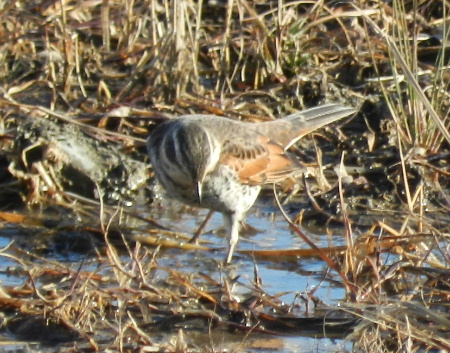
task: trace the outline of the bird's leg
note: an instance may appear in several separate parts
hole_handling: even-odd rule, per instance
[[[225,214],[224,212],[223,216],[225,225],[228,230],[230,235],[229,242],[229,248],[226,260],[226,264],[229,264],[231,262],[234,250],[239,238],[240,222],[242,217],[239,215],[235,213],[229,214]]]

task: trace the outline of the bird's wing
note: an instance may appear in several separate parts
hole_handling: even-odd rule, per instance
[[[283,180],[291,174],[294,168],[293,162],[286,155],[283,147],[265,136],[260,135],[256,135],[246,140],[238,139],[229,140],[224,143],[219,163],[227,166],[236,171],[240,182],[252,185],[259,185],[277,182]]]

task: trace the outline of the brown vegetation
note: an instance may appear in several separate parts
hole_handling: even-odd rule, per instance
[[[21,285],[5,285],[0,293],[3,331],[16,339],[59,344],[60,350],[161,351],[222,351],[211,331],[225,329],[235,334],[228,339],[239,352],[252,334],[311,334],[307,329],[351,340],[355,351],[412,351],[450,350],[449,281],[449,148],[448,5],[446,1],[255,1],[133,0],[103,1],[13,1],[0,4],[0,129],[1,234],[14,233],[15,243],[1,250],[6,274],[22,279]],[[306,225],[316,222],[345,230],[346,246],[299,251],[251,252],[257,258],[295,261],[296,256],[320,256],[348,294],[340,308],[306,318],[263,290],[255,269],[254,285],[239,302],[233,294],[234,277],[218,281],[195,270],[183,271],[159,264],[160,247],[176,246],[208,256],[209,245],[180,245],[180,234],[172,234],[127,205],[150,204],[155,196],[143,143],[154,124],[168,116],[192,112],[217,114],[254,121],[269,119],[324,102],[341,102],[359,108],[357,117],[302,143],[309,148],[295,150],[310,175],[304,186],[309,206],[296,217],[294,224]],[[50,236],[53,245],[83,254],[72,263],[48,259]],[[286,185],[292,205],[299,201],[298,187]],[[139,226],[139,237],[128,229]],[[304,300],[320,301],[312,295]],[[308,238],[297,228],[299,236]]]

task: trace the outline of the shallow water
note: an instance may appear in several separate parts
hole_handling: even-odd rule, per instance
[[[158,264],[163,267],[173,267],[180,271],[204,273],[221,283],[221,278],[225,275],[232,279],[239,274],[239,279],[233,289],[233,294],[237,300],[249,292],[249,288],[253,288],[255,268],[261,283],[261,287],[267,294],[279,296],[279,300],[295,307],[297,315],[314,316],[314,305],[311,300],[306,303],[300,297],[306,298],[311,293],[326,305],[334,307],[346,296],[343,288],[331,280],[335,274],[329,273],[326,264],[317,258],[299,259],[291,259],[278,262],[254,258],[248,255],[240,254],[237,250],[309,248],[301,239],[290,230],[288,224],[279,211],[269,205],[260,204],[250,210],[246,220],[247,224],[256,229],[254,234],[241,236],[232,265],[224,269],[219,266],[226,254],[227,236],[218,230],[222,225],[222,216],[216,213],[206,227],[206,233],[201,236],[202,240],[207,241],[207,245],[218,250],[213,252],[195,251],[186,251],[178,249],[163,249],[158,256]],[[259,336],[246,338],[240,335],[235,337],[222,331],[209,338],[218,347],[223,347],[231,350],[235,347],[240,352],[332,352],[349,350],[349,343],[333,339],[296,336]],[[190,209],[176,203],[169,201],[164,203],[155,211],[150,211],[146,216],[154,218],[162,225],[173,231],[183,232],[189,235],[193,234],[206,215],[208,211]],[[16,262],[6,257],[0,257],[2,271],[0,277],[2,284],[8,286],[20,286],[26,279],[7,270],[18,266]],[[13,226],[0,229],[0,247],[6,247],[12,239],[16,239],[16,245],[27,241],[28,235],[17,227]],[[24,343],[17,342],[9,346],[5,346],[5,351],[55,351],[47,347],[38,346],[34,348]],[[55,254],[55,259],[76,267],[80,263],[86,260],[84,256],[69,253],[63,260],[60,254]],[[312,240],[319,246],[329,246],[330,236],[308,233]],[[334,246],[343,241],[338,234],[331,239]],[[82,269],[87,270],[90,265],[86,262]],[[188,339],[197,340],[188,334]],[[245,349],[240,345],[245,341]]]
[[[239,274],[238,285],[234,287],[233,294],[238,297],[252,287],[256,267],[262,289],[270,295],[282,295],[278,298],[285,303],[299,305],[298,315],[314,316],[314,304],[309,301],[307,306],[298,296],[307,297],[310,292],[327,306],[336,307],[345,296],[344,288],[331,279],[338,275],[329,272],[326,264],[319,258],[293,259],[277,262],[256,258],[243,254],[239,254],[239,250],[263,250],[309,248],[297,235],[290,230],[288,224],[279,211],[272,207],[260,203],[249,211],[245,223],[256,229],[255,234],[241,236],[231,266],[225,270],[230,279]],[[227,249],[227,238],[222,229],[222,216],[215,212],[200,239],[208,241],[207,245],[219,249],[213,253],[200,251],[188,252],[177,249],[165,250],[165,256],[160,256],[160,265],[172,265],[189,273],[193,271],[205,273],[220,282],[223,271],[218,269],[218,263],[224,260]],[[343,341],[334,339],[296,336],[284,337],[258,337],[255,348],[250,347],[244,352],[331,352],[352,350]],[[192,234],[207,215],[207,211],[187,209],[173,201],[162,205],[162,209],[171,210],[167,212],[159,210],[157,219],[160,224],[172,230]],[[330,236],[322,234],[306,233],[319,246],[330,246]],[[343,245],[343,237],[337,234],[331,238],[333,245]],[[275,350],[269,343],[274,339],[278,342]],[[267,348],[264,348],[263,340],[267,340]],[[182,209],[182,213],[176,212],[177,208]]]

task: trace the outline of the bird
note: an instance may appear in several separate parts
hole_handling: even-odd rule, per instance
[[[229,264],[232,260],[234,250],[238,242],[241,223],[244,219],[247,212],[255,202],[263,184],[277,183],[293,175],[299,165],[289,153],[288,149],[303,136],[330,123],[355,113],[354,108],[337,104],[326,104],[297,112],[282,118],[256,123],[240,121],[217,115],[200,114],[186,115],[165,120],[157,125],[150,133],[146,141],[146,145],[151,165],[157,180],[162,185],[169,197],[176,199],[185,204],[222,213],[224,223],[229,235],[228,252],[224,264]]]

